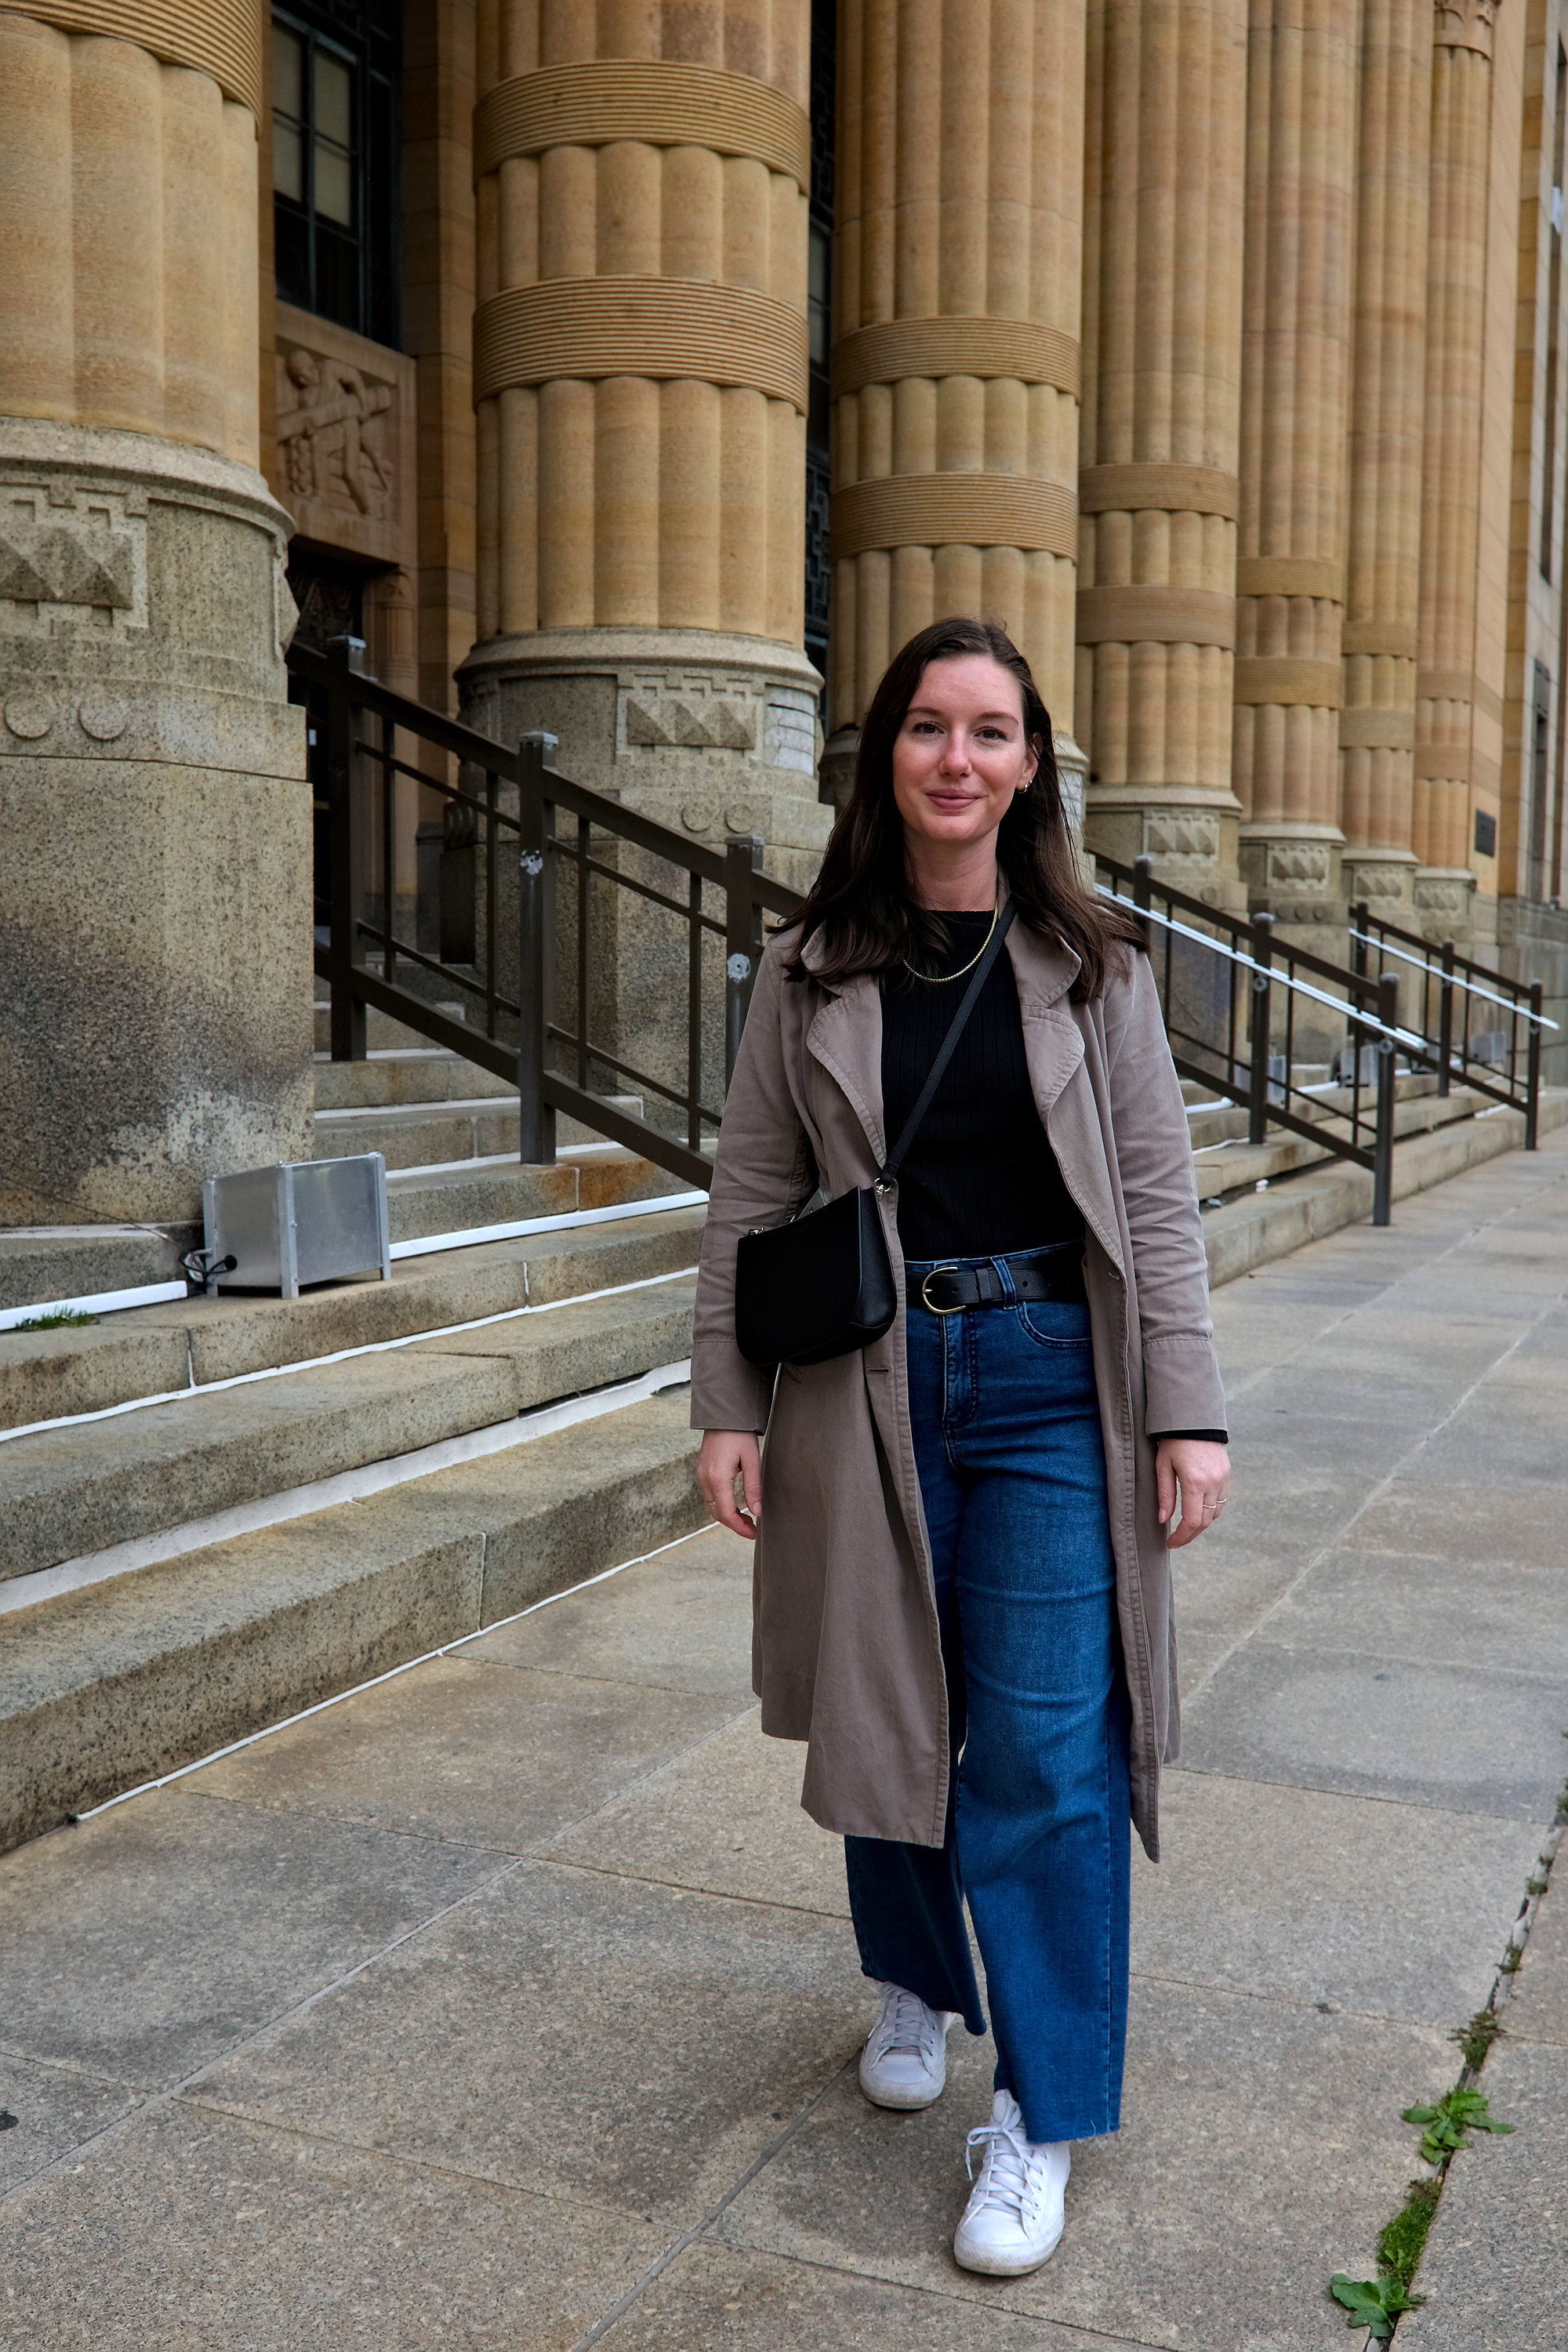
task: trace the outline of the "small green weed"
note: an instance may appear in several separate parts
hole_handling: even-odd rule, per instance
[[[1548,1880],[1543,1877],[1532,1877],[1526,1880],[1526,1893],[1531,1896],[1539,1896],[1548,1890]]]
[[[1392,2277],[1408,2294],[1423,2252],[1427,2234],[1441,2192],[1441,2182],[1434,2179],[1411,2181],[1405,2204],[1380,2233],[1377,2250],[1380,2272]]]
[[[1522,1965],[1522,1951],[1517,1947],[1510,1945],[1500,1965],[1500,1973],[1510,1974],[1518,1971]]]
[[[1479,2011],[1464,2025],[1455,2029],[1448,2037],[1460,2047],[1466,2066],[1472,2072],[1480,2072],[1492,2043],[1501,2031],[1500,2020],[1489,2007]]]
[[[1396,2278],[1385,2276],[1375,2282],[1352,2280],[1343,2273],[1335,2274],[1331,2283],[1331,2295],[1346,2309],[1348,2327],[1367,2327],[1369,2342],[1387,2342],[1393,2336],[1396,2315],[1419,2307],[1422,2298],[1412,2298]]]
[[[82,1310],[66,1308],[25,1318],[10,1328],[17,1331],[33,1331],[64,1328],[95,1326],[99,1320],[97,1317]]]
[[[1420,2150],[1423,2159],[1435,2167],[1444,2164],[1452,2154],[1468,2146],[1468,2132],[1476,2128],[1498,2135],[1510,2134],[1514,2127],[1489,2117],[1488,2096],[1477,2091],[1456,2090],[1448,2092],[1434,2105],[1416,2105],[1402,2113],[1404,2121],[1424,2126]]]

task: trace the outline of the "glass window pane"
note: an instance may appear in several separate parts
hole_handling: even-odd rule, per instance
[[[301,118],[303,96],[303,45],[299,36],[285,26],[275,23],[273,28],[272,68],[272,94],[274,109],[298,121]]]
[[[275,114],[273,124],[273,185],[278,193],[300,203],[304,200],[302,140],[298,125]]]
[[[318,134],[347,149],[353,145],[352,117],[352,83],[349,67],[321,48],[316,49],[313,64],[314,129]]]
[[[314,189],[316,212],[322,217],[349,226],[353,222],[351,159],[343,150],[318,138],[314,152]]]

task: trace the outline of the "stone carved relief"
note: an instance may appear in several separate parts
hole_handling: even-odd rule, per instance
[[[296,343],[279,354],[283,377],[277,429],[279,463],[288,489],[295,499],[323,501],[378,520],[392,516],[395,475],[390,425],[395,389],[343,361],[320,355]]]
[[[749,751],[756,744],[756,712],[753,701],[740,702],[716,697],[644,694],[627,697],[625,708],[626,740],[630,744]]]
[[[1143,848],[1146,855],[1158,859],[1186,858],[1215,861],[1220,850],[1219,818],[1202,813],[1163,811],[1145,814]]]
[[[58,480],[47,485],[0,484],[0,632],[15,635],[57,635],[88,630],[111,634],[146,625],[145,499],[134,500],[123,493],[84,491]]]
[[[1268,881],[1273,885],[1326,887],[1331,879],[1331,855],[1327,844],[1278,842],[1268,845]]]
[[[1364,899],[1368,901],[1400,902],[1405,899],[1408,867],[1376,861],[1366,866],[1346,866],[1344,875],[1346,896],[1351,900]]]
[[[1416,879],[1414,895],[1416,910],[1424,916],[1463,917],[1468,912],[1470,888],[1462,882],[1441,879]]]

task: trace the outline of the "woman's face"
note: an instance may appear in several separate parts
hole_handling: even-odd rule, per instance
[[[994,835],[1016,793],[1033,779],[1038,754],[1026,734],[1019,685],[1008,671],[988,654],[943,657],[928,664],[893,745],[892,764],[894,800],[908,835],[919,842],[952,848],[973,846]]]

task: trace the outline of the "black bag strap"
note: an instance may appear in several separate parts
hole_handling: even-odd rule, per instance
[[[886,1159],[874,1182],[878,1191],[888,1188],[896,1181],[898,1170],[933,1096],[992,968],[1002,948],[1017,909],[1011,898],[1001,911],[957,1012],[950,1024],[921,1094],[890,1154]]]

